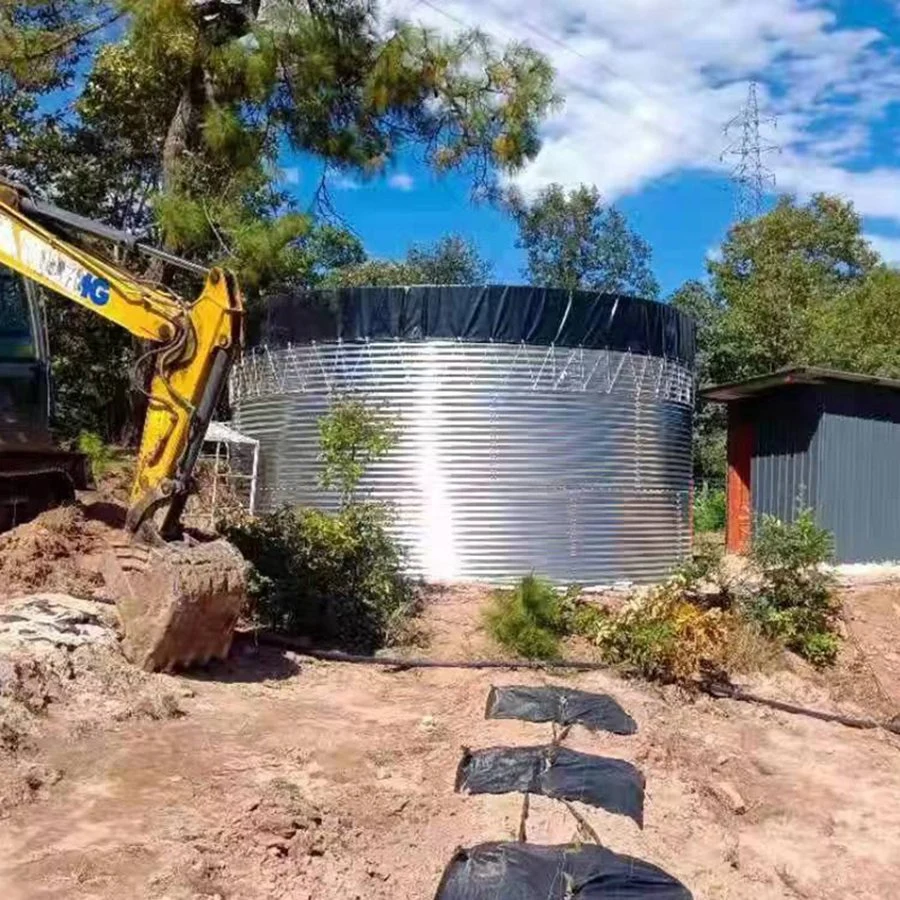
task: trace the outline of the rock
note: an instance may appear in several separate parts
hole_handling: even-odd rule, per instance
[[[15,598],[5,602],[0,619],[0,648],[72,649],[88,644],[99,643],[116,644],[116,634],[107,622],[108,613],[94,602],[59,593],[41,593]]]
[[[745,813],[747,809],[746,803],[736,787],[729,781],[722,780],[711,783],[710,787],[712,793],[723,803],[731,809],[734,814],[741,815]]]

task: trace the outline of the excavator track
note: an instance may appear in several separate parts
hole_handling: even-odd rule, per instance
[[[245,602],[247,565],[237,549],[223,539],[202,543],[148,543],[137,537],[124,537],[106,552],[103,563],[103,576],[116,604],[124,632],[123,649],[129,660],[149,671],[169,671],[224,658],[228,655],[235,625]]]

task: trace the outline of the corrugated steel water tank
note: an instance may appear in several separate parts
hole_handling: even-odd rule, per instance
[[[597,293],[496,286],[377,288],[295,293],[270,298],[259,337],[231,381],[237,429],[261,441],[258,508],[266,512],[284,504],[332,506],[336,500],[318,488],[317,421],[337,394],[357,392],[390,409],[398,419],[401,438],[389,457],[374,466],[362,484],[373,496],[395,505],[397,532],[408,550],[410,570],[431,579],[513,580],[533,570],[560,583],[602,584],[622,580],[647,583],[663,576],[689,551],[694,337],[693,322],[671,307],[651,301]]]

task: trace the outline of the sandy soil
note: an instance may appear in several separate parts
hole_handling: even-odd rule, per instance
[[[648,780],[643,831],[628,819],[575,805],[605,845],[656,863],[684,881],[698,899],[892,898],[900,878],[900,738],[879,731],[859,731],[734,702],[693,699],[598,672],[562,678],[546,674],[434,670],[394,672],[377,668],[324,664],[244,644],[232,661],[198,677],[136,676],[124,686],[104,647],[101,667],[80,648],[80,663],[52,689],[38,682],[34,726],[25,745],[0,758],[25,771],[25,793],[0,811],[0,895],[7,900],[38,898],[139,898],[259,900],[274,898],[409,900],[431,897],[455,846],[516,837],[520,826],[521,797],[457,796],[452,787],[462,748],[546,743],[551,726],[483,719],[484,705],[491,684],[563,683],[614,694],[640,725],[637,736],[595,735],[575,726],[565,740],[574,749],[625,758],[640,766]],[[476,625],[483,592],[471,589],[433,593],[426,615],[435,656],[483,655],[492,648]],[[532,797],[525,829],[532,842],[564,842],[588,837],[567,807],[555,801]],[[801,671],[777,673],[754,685],[758,690],[831,708],[859,710],[859,701],[837,700],[827,680],[811,680]],[[891,601],[865,596],[851,599],[851,609],[877,633],[888,635],[874,620],[900,596],[894,587]]]

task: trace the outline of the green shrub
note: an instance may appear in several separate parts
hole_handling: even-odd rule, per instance
[[[94,477],[101,477],[109,470],[116,460],[116,452],[112,447],[106,444],[98,434],[90,431],[81,431],[77,439],[77,450],[88,458]]]
[[[835,578],[824,566],[832,560],[833,541],[829,532],[817,526],[812,511],[806,508],[800,512],[793,523],[786,523],[774,517],[764,516],[756,527],[750,558],[759,581],[744,602],[747,613],[759,623],[766,634],[777,639],[815,665],[821,666],[833,663],[839,648],[839,640],[834,628],[839,608],[835,595]]]
[[[600,622],[593,639],[607,659],[645,677],[664,680],[686,679],[695,675],[704,661],[719,659],[728,640],[729,615],[718,608],[705,608],[690,599],[691,585],[684,575],[676,574],[665,582],[633,597],[618,610],[607,613]]]
[[[695,532],[702,533],[720,531],[725,528],[726,516],[726,497],[724,489],[718,488],[712,488],[705,481],[700,490],[695,493],[693,507],[693,522]]]
[[[493,637],[503,646],[527,658],[554,659],[560,656],[560,639],[567,632],[566,599],[548,582],[531,574],[523,578],[513,590],[497,590],[485,614],[486,625]]]
[[[416,601],[412,583],[402,574],[403,554],[388,530],[389,512],[380,504],[352,504],[335,514],[315,509],[292,510],[287,507],[275,513],[223,526],[224,534],[252,564],[249,591],[254,613],[261,626],[285,633],[301,635],[360,652],[370,652],[395,637],[406,618],[414,611]]]
[[[251,564],[249,591],[254,614],[262,627],[332,643],[351,650],[369,652],[399,637],[417,605],[412,582],[403,575],[404,552],[390,532],[392,512],[385,504],[355,501],[354,492],[368,465],[385,454],[395,442],[394,421],[359,398],[337,398],[319,423],[323,486],[337,488],[342,502],[338,513],[309,508],[294,510],[287,507],[269,515],[222,524],[219,528]]]

